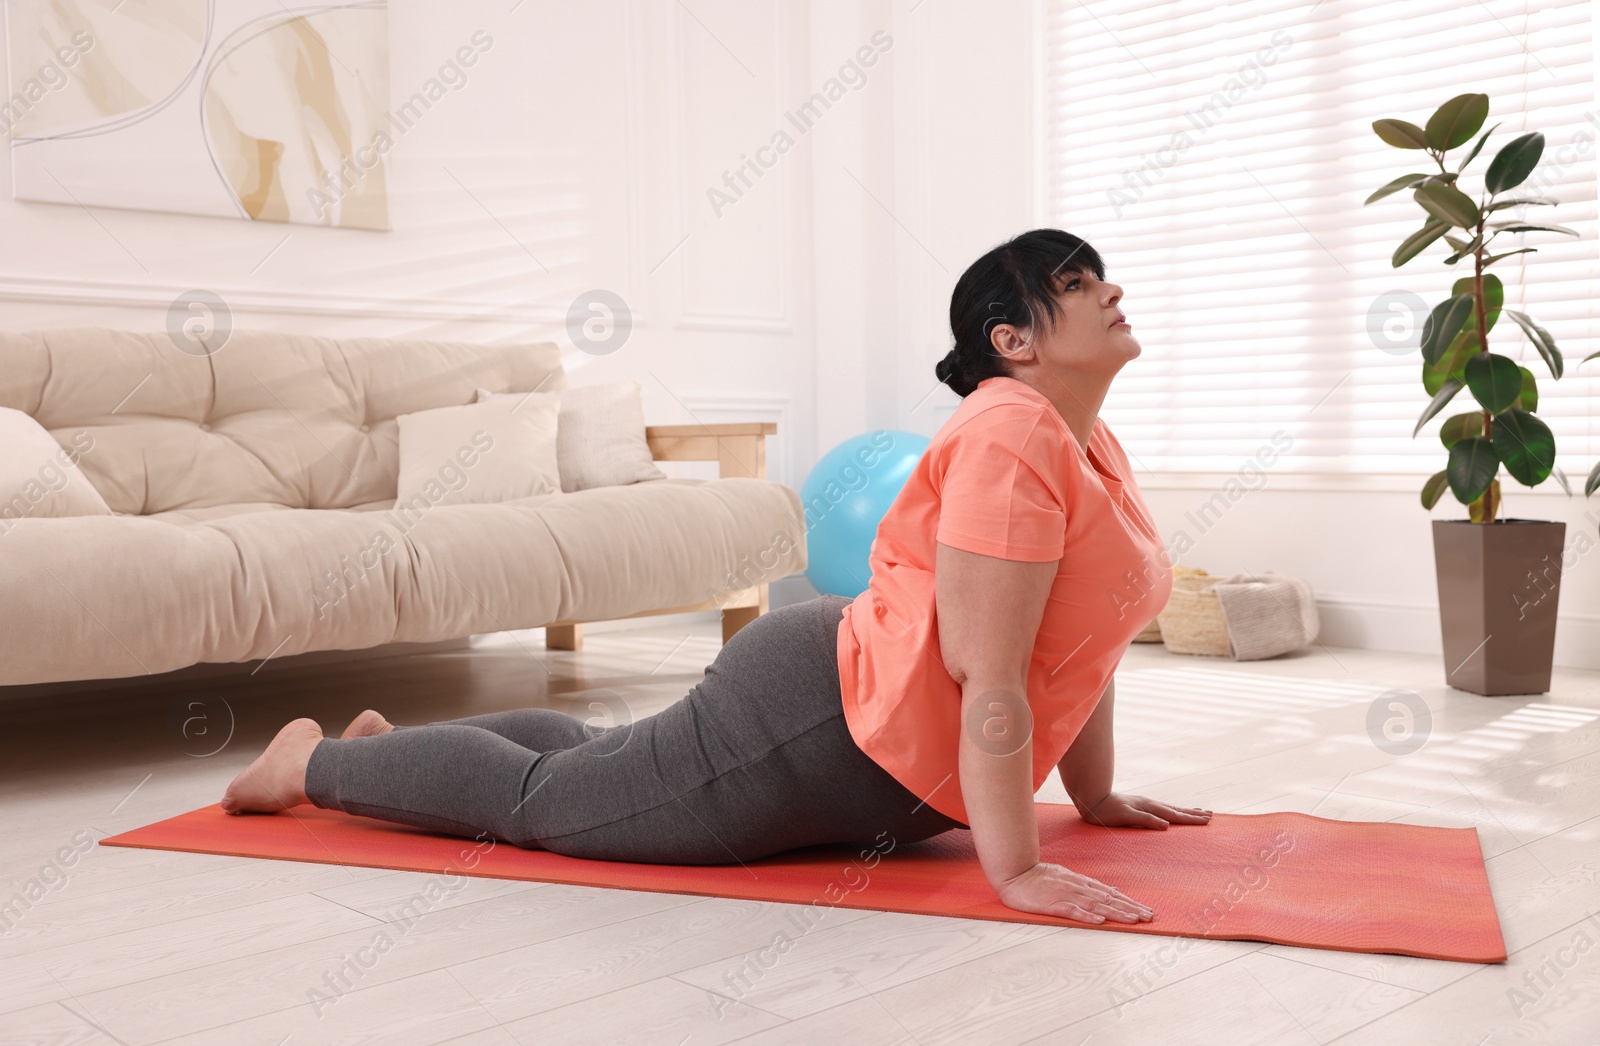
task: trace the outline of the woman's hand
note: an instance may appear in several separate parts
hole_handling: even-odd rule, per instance
[[[1207,824],[1211,817],[1211,811],[1195,808],[1180,808],[1140,796],[1111,792],[1091,808],[1078,807],[1079,813],[1087,823],[1109,827],[1140,827],[1164,830],[1171,824]]]
[[[1056,864],[1041,862],[1000,885],[997,891],[1005,906],[1021,911],[1061,917],[1094,924],[1110,921],[1133,923],[1150,921],[1154,910],[1132,900],[1115,888]]]

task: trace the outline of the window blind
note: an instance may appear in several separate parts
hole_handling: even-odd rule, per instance
[[[1083,236],[1101,252],[1144,353],[1117,377],[1103,412],[1138,465],[1152,471],[1234,471],[1280,430],[1293,444],[1273,468],[1313,473],[1431,473],[1445,464],[1437,433],[1443,419],[1472,405],[1466,391],[1414,440],[1411,429],[1429,399],[1421,384],[1421,322],[1472,264],[1443,265],[1450,250],[1442,240],[1397,270],[1391,253],[1424,217],[1406,190],[1365,207],[1370,192],[1404,172],[1437,170],[1425,153],[1387,147],[1371,130],[1372,120],[1394,116],[1421,125],[1440,103],[1467,91],[1491,96],[1487,128],[1500,124],[1460,183],[1476,199],[1493,153],[1523,131],[1543,131],[1546,153],[1523,189],[1559,200],[1559,206],[1522,208],[1530,219],[1577,229],[1579,238],[1543,233],[1501,235],[1495,248],[1537,247],[1491,268],[1506,284],[1506,307],[1528,312],[1554,336],[1567,359],[1566,377],[1556,382],[1509,316],[1489,332],[1489,347],[1530,367],[1539,382],[1539,414],[1555,431],[1559,466],[1578,484],[1600,454],[1594,406],[1600,393],[1600,361],[1577,366],[1596,347],[1596,158],[1600,155],[1591,0],[1360,0],[1213,2],[1049,0],[1045,23],[1046,204],[1050,223]]]

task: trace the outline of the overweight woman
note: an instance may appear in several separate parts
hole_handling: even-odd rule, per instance
[[[673,706],[639,721],[598,730],[554,709],[522,709],[424,725],[393,727],[374,711],[363,712],[340,739],[327,738],[311,719],[293,720],[228,788],[220,805],[230,813],[273,813],[302,803],[444,832],[586,858],[670,864],[730,864],[816,844],[869,843],[883,850],[958,829],[970,830],[983,871],[1002,902],[1014,909],[1091,923],[1147,921],[1153,910],[1113,887],[1041,859],[1033,795],[1055,769],[1081,816],[1092,824],[1147,829],[1206,824],[1211,813],[1113,791],[1113,672],[1131,640],[1156,614],[1170,594],[1170,565],[1122,449],[1098,413],[1112,379],[1141,353],[1097,252],[1071,233],[1045,229],[1025,233],[977,259],[954,288],[949,314],[954,346],[934,370],[964,400],[928,447],[876,532],[868,588],[853,599],[828,595],[763,614],[727,641],[699,684]]]

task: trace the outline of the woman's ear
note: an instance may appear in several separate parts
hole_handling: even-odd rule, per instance
[[[1029,332],[1021,331],[1011,324],[998,324],[990,330],[990,342],[1000,356],[1013,362],[1031,361],[1034,356],[1034,350]]]

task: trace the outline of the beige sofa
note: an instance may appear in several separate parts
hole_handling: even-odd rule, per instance
[[[65,329],[0,335],[0,404],[31,414],[63,446],[83,450],[77,464],[115,514],[8,520],[0,539],[0,685],[137,676],[203,663],[240,663],[306,652],[457,639],[473,634],[546,626],[549,646],[578,648],[582,622],[688,610],[721,609],[725,638],[767,608],[766,583],[805,567],[804,516],[797,492],[764,477],[764,440],[773,423],[652,427],[646,435],[657,460],[719,460],[719,480],[672,478],[487,504],[439,505],[414,520],[392,513],[397,484],[397,414],[472,402],[479,387],[495,392],[555,391],[569,387],[555,344],[481,345],[381,339],[333,339],[236,330],[221,350],[209,356],[181,352],[165,333]]]

